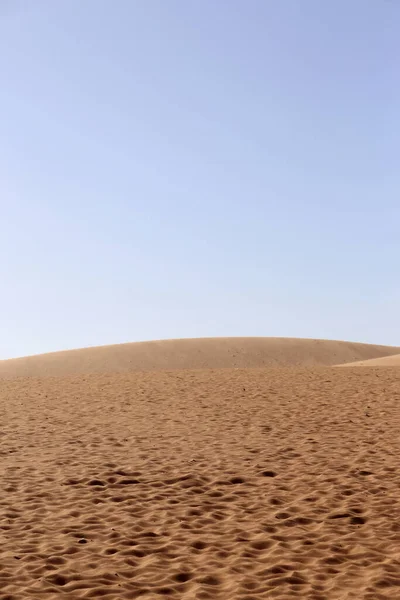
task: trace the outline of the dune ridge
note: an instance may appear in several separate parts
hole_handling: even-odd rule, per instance
[[[354,367],[395,367],[400,366],[400,354],[396,354],[394,355],[385,356],[378,358],[374,358],[372,359],[359,361],[346,364],[346,363],[339,366]]]
[[[327,366],[378,358],[400,353],[400,347],[396,347],[340,341],[288,338],[272,338],[264,337],[236,338],[208,338],[167,340],[132,343],[64,351],[0,361],[0,377],[31,376],[59,376],[90,373],[146,371],[165,369],[242,368],[253,368],[277,366]]]

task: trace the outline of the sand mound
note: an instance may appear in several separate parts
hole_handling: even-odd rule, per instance
[[[0,361],[0,376],[41,376],[45,375],[58,376],[73,374],[144,371],[166,369],[231,368],[252,368],[274,366],[303,366],[332,365],[376,358],[400,352],[400,348],[338,341],[282,338],[256,338],[216,338],[169,340],[115,345],[52,353],[4,361]]]
[[[306,598],[313,600],[399,599],[400,581],[400,477],[398,468],[400,415],[398,376],[396,370],[324,369],[263,369],[255,370],[180,371],[53,378],[20,378],[0,381],[1,430],[0,435],[1,520],[0,525],[0,600],[51,598],[126,600],[153,600],[167,596],[177,600],[242,600]]]
[[[376,358],[368,360],[359,361],[352,363],[341,365],[339,366],[363,367],[393,367],[400,366],[400,354],[395,354],[397,355],[385,356],[380,358]]]

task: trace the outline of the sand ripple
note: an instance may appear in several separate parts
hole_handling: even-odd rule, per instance
[[[397,465],[400,454],[400,371],[395,369],[364,370],[354,369],[273,369],[170,372],[1,381],[0,476],[0,600],[101,598],[110,600],[171,598],[256,600],[269,598],[358,599],[400,598],[400,473]]]

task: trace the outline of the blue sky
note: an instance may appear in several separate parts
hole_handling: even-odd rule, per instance
[[[399,39],[400,5],[392,0],[281,0],[220,0],[129,0],[5,1],[0,8],[0,179],[1,233],[0,358],[92,345],[175,337],[254,335],[332,338],[400,345],[400,234],[400,118]]]

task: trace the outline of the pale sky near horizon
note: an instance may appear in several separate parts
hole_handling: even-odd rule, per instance
[[[400,345],[400,232],[400,85],[398,59],[400,52],[400,2],[393,0],[250,0],[118,0],[59,0],[4,0],[0,6],[0,122],[1,232],[0,359],[76,347],[152,339],[245,335],[326,338]]]

